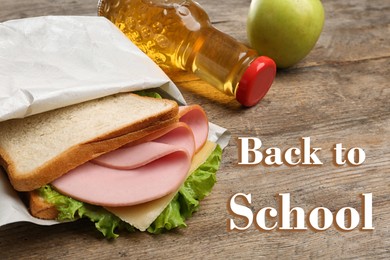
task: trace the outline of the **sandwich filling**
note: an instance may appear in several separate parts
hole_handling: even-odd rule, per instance
[[[125,146],[96,158],[74,169],[51,183],[39,189],[39,195],[58,209],[58,220],[65,221],[74,220],[82,217],[86,217],[92,220],[97,228],[108,238],[116,237],[115,229],[122,227],[135,228],[142,231],[146,230],[151,233],[160,233],[165,230],[185,226],[185,221],[199,206],[199,201],[209,194],[216,180],[215,174],[219,166],[222,151],[218,145],[207,141],[208,131],[208,120],[203,110],[198,106],[188,106],[179,108],[179,122],[172,125]]]
[[[177,190],[186,178],[195,152],[201,148],[207,140],[208,122],[203,110],[198,106],[180,108],[179,113],[180,122],[176,123],[153,134],[144,138],[145,141],[134,145],[130,144],[96,158],[76,168],[51,183],[60,193],[76,199],[96,205],[113,207],[137,205],[160,198]]]

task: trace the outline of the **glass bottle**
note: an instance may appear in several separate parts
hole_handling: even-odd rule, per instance
[[[266,94],[273,82],[276,72],[276,67],[273,60],[264,56],[258,56],[257,52],[251,49],[213,27],[207,14],[196,2],[189,0],[99,0],[98,7],[98,15],[104,16],[110,20],[135,44],[152,59],[164,70],[179,69],[193,72],[199,77],[226,94],[233,96],[243,105],[249,107],[258,103]]]

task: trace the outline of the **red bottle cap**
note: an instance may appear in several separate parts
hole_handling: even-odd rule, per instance
[[[271,59],[265,56],[260,56],[253,61],[246,70],[243,75],[239,83],[238,88],[236,92],[236,100],[244,106],[249,107],[256,105],[266,94],[272,84],[276,74],[276,66],[275,62]]]

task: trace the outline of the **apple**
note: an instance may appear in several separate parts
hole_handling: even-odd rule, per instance
[[[252,0],[249,10],[247,21],[247,32],[249,43],[260,55],[264,55],[273,59],[279,68],[287,68],[297,63],[305,57],[314,47],[322,31],[325,18],[323,6],[320,0]]]

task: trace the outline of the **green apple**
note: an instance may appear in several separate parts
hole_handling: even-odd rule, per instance
[[[264,55],[273,59],[279,68],[286,68],[295,64],[305,57],[312,49],[315,45],[321,33],[324,23],[324,10],[320,0],[252,0],[249,11],[247,22],[247,29],[248,39],[252,48],[254,48],[260,55]]]

